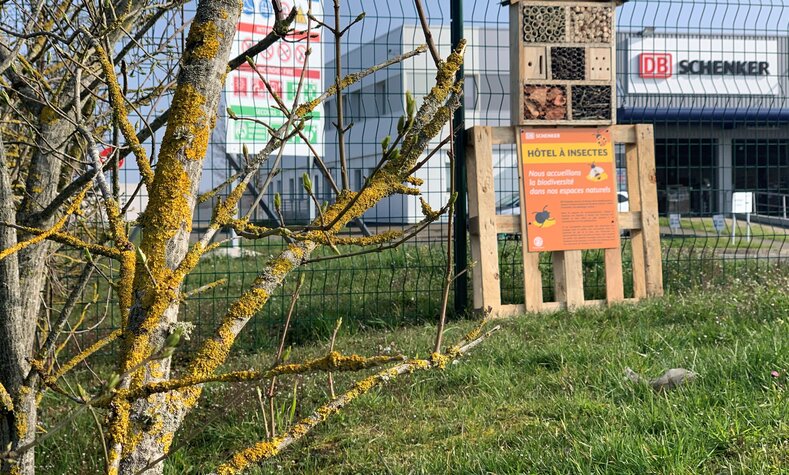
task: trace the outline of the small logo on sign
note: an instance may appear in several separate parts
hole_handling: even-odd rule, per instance
[[[672,54],[668,53],[642,53],[639,57],[639,74],[641,78],[652,79],[666,79],[672,77],[673,73],[673,61]]]
[[[536,138],[535,133],[531,132],[525,132],[524,137],[525,135],[525,139],[529,140],[533,140]]]
[[[533,239],[533,243],[535,247],[540,248],[544,246],[544,241],[542,237],[538,236]]]

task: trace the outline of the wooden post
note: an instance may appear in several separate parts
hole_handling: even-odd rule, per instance
[[[663,296],[662,267],[662,250],[661,252],[656,180],[653,125],[649,124],[640,124],[636,126],[639,173],[640,195],[642,218],[642,232],[644,240],[644,268],[647,297]]]
[[[520,220],[520,226],[522,249],[522,254],[524,285],[524,301],[526,312],[538,312],[542,310],[543,304],[542,274],[539,266],[540,258],[540,253],[532,253],[528,251],[528,231],[527,233],[528,221],[525,212],[525,197],[524,193],[525,187],[524,167],[518,162],[519,192],[521,209]],[[520,134],[515,133],[516,148],[520,148]]]
[[[563,302],[568,310],[576,309],[584,304],[583,272],[582,251],[576,250],[570,251],[558,251],[552,253],[552,258],[554,273],[554,278],[555,300],[558,302]]]
[[[492,161],[492,137],[491,128],[478,126],[469,130],[467,152],[466,156],[469,161],[467,168],[469,209],[472,239],[471,254],[476,266],[472,272],[473,288],[473,304],[475,310],[481,310],[490,305],[494,310],[501,306],[501,296],[499,272],[498,245],[496,223],[495,192]]]
[[[629,208],[631,213],[642,211],[640,178],[638,161],[639,157],[637,143],[635,142],[626,144],[626,161]],[[644,243],[643,228],[631,231],[631,243],[634,298],[638,299],[642,299],[646,297],[646,280],[644,272]]]
[[[623,269],[622,256],[621,249],[604,249],[605,267],[606,291],[606,300],[609,306],[616,303],[624,300]]]

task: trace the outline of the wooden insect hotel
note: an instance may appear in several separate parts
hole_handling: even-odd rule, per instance
[[[591,1],[579,2],[563,0],[509,0],[510,15],[512,120],[514,124],[529,125],[609,125],[616,123],[615,24],[615,8],[621,1]]]
[[[474,309],[500,317],[633,301],[663,295],[662,266],[652,124],[616,125],[616,62],[615,9],[625,1],[509,0],[511,41],[512,125],[508,127],[475,126],[467,130],[467,169],[471,254],[476,266],[472,272]],[[497,215],[494,148],[515,146],[518,156],[519,194],[517,212]],[[512,298],[502,301],[499,237],[514,234],[522,239],[523,304]],[[583,252],[601,248],[605,275],[605,298],[585,294],[586,273]],[[544,296],[543,272],[550,261],[553,290]],[[626,185],[618,180],[617,161],[626,166]],[[617,208],[619,196],[627,196],[628,209]],[[616,159],[614,144],[618,144],[624,155]],[[624,248],[621,235],[629,235],[628,246]],[[626,269],[623,255],[629,259],[630,269]]]

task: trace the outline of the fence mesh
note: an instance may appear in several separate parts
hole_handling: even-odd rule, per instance
[[[655,127],[656,166],[666,287],[672,291],[747,267],[785,263],[789,256],[787,234],[789,195],[789,7],[784,1],[634,0],[617,9],[617,115],[619,123],[652,123]],[[293,341],[328,334],[338,318],[355,327],[386,326],[432,319],[438,313],[447,248],[445,224],[435,223],[398,248],[345,259],[319,261],[302,268],[306,281],[295,311]],[[509,10],[497,1],[475,0],[452,2],[428,0],[424,8],[441,55],[451,50],[451,8],[463,7],[463,35],[468,41],[465,69],[465,126],[510,124]],[[398,119],[404,112],[406,90],[419,100],[429,89],[435,69],[426,54],[371,75],[343,92],[344,125],[353,125],[344,136],[350,188],[359,189],[376,164],[381,139],[395,133]],[[412,1],[367,2],[342,0],[339,17],[341,25],[348,25],[363,11],[366,18],[351,27],[340,48],[341,74],[359,71],[423,44],[424,39]],[[268,258],[285,245],[278,236],[244,243],[225,233],[226,244],[198,266],[186,282],[189,291],[227,277],[227,282],[186,301],[182,315],[197,325],[196,339],[212,330],[225,308],[251,283]],[[201,191],[213,189],[243,165],[242,143],[253,150],[267,139],[266,129],[229,119],[226,107],[238,115],[255,115],[276,124],[271,95],[253,71],[244,68],[229,77],[206,163]],[[250,215],[255,223],[271,222],[275,192],[282,196],[282,211],[287,223],[305,222],[316,215],[316,205],[306,196],[300,180],[303,172],[312,178],[318,199],[331,200],[335,192],[303,141],[287,146],[281,157],[273,157],[237,211],[244,217],[258,194],[263,204]],[[295,71],[308,60],[307,99],[333,83],[337,64],[333,37],[324,29],[315,37],[291,38],[258,57],[274,90],[287,102],[295,98]],[[196,4],[187,3],[182,9],[164,15],[133,51],[137,74],[129,79],[141,90],[174,81],[178,58]],[[418,199],[398,197],[385,200],[346,230],[349,235],[405,229],[422,218]],[[338,100],[327,101],[306,131],[336,183],[342,182],[337,132]],[[514,146],[495,146],[494,160],[497,212],[519,214],[517,162]],[[242,349],[268,345],[283,318],[298,275],[293,275],[243,335]],[[520,235],[500,235],[501,286],[504,303],[523,302]],[[442,152],[432,157],[420,174],[425,199],[436,209],[448,199],[450,172],[448,156]],[[235,51],[240,51],[270,25],[267,0],[246,0]],[[601,250],[584,252],[586,298],[603,298],[605,287]],[[91,339],[120,324],[108,301],[96,302],[89,310],[95,323],[85,337]],[[303,15],[297,18],[297,30],[310,22],[308,13],[333,26],[332,2],[295,1]],[[575,78],[578,53],[569,47],[553,63],[554,72]],[[754,208],[749,222],[732,208],[734,192],[753,192]],[[129,160],[118,174],[122,194],[131,195],[140,177]],[[168,108],[169,95],[140,112],[139,123],[148,123]],[[208,225],[213,202],[209,200],[195,212],[194,238]],[[550,258],[542,261],[545,297],[550,299],[553,287]],[[146,196],[137,194],[130,208],[130,220],[145,206]],[[52,286],[49,298],[57,306],[67,285]],[[524,34],[541,36],[553,30],[525,24]],[[161,141],[161,130],[146,142],[154,157]],[[626,239],[622,249],[626,273],[630,266],[630,249]],[[627,192],[624,168],[620,166],[619,191]],[[269,184],[265,178],[271,167],[281,170]],[[618,150],[618,164],[623,165],[623,150]]]

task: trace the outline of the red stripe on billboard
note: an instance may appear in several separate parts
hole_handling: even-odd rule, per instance
[[[257,64],[257,69],[264,75],[278,76],[299,77],[301,76],[302,68],[271,66],[266,66],[262,64]],[[321,77],[321,71],[316,69],[315,70],[307,69],[305,72],[305,79],[314,79],[319,80]],[[237,70],[241,71],[254,73],[254,71],[248,63],[242,63]]]

